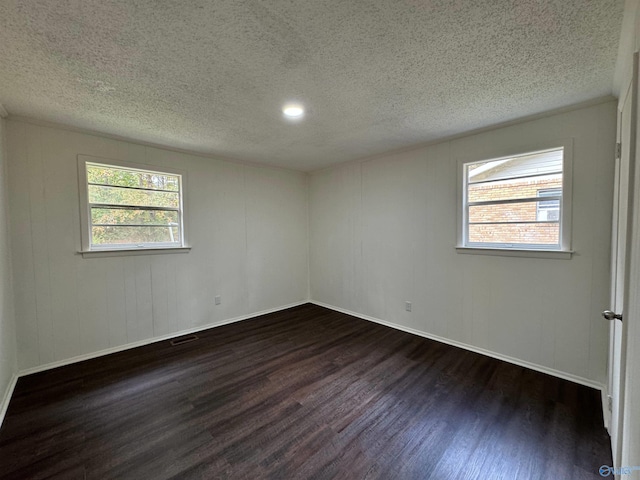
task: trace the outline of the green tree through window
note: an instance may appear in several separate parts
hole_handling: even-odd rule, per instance
[[[90,245],[100,248],[114,248],[130,246],[182,246],[181,175],[148,171],[86,162],[87,192],[90,221]]]

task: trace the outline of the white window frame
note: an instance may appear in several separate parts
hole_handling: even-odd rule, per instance
[[[457,253],[541,258],[547,258],[570,259],[574,252],[571,248],[572,218],[573,142],[571,138],[501,152],[494,155],[487,155],[480,158],[474,158],[458,159],[458,167],[457,171],[458,179],[458,220],[457,243],[456,249]],[[467,242],[468,234],[467,166],[472,164],[509,159],[515,157],[551,150],[563,148],[563,166],[562,197],[551,197],[560,199],[559,244],[551,247],[540,245],[508,244],[494,243],[480,244]]]
[[[79,189],[81,236],[81,248],[79,252],[85,257],[98,256],[115,256],[165,253],[184,253],[190,250],[187,241],[187,221],[185,207],[186,201],[186,175],[184,171],[168,167],[128,162],[84,155],[77,155]],[[128,169],[148,173],[167,174],[177,176],[179,180],[180,205],[177,210],[180,219],[179,226],[181,243],[171,243],[133,244],[110,245],[104,246],[91,244],[92,233],[91,206],[89,201],[88,188],[87,164],[96,164],[108,167]]]

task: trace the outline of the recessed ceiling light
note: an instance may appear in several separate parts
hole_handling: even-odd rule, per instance
[[[286,117],[294,119],[301,118],[304,114],[304,109],[302,105],[296,104],[288,104],[283,107],[283,113]]]

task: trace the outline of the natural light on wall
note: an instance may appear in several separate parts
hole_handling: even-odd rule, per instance
[[[564,147],[483,161],[465,163],[463,167],[464,182],[463,215],[463,246],[484,248],[562,250],[564,162]]]

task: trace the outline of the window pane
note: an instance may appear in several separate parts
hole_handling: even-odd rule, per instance
[[[161,226],[145,227],[117,226],[110,226],[102,227],[94,226],[92,229],[92,244],[97,245],[130,244],[175,243],[180,243],[179,231],[178,227]]]
[[[524,224],[515,223],[511,224],[481,224],[469,225],[469,243],[487,243],[510,244],[539,245],[558,245],[560,228],[559,223],[536,223]]]
[[[128,189],[115,187],[88,185],[89,203],[91,203],[137,206],[147,206],[177,208],[179,207],[179,192],[165,192]]]
[[[117,168],[94,164],[87,164],[87,175],[89,184],[94,184],[131,187],[159,190],[179,191],[179,177],[175,175],[130,170]]]
[[[563,156],[563,148],[553,150],[516,156],[511,158],[505,158],[470,164],[467,169],[467,180],[469,185],[479,182],[493,181],[542,175],[558,174],[562,172]]]
[[[473,202],[499,200],[527,198],[534,198],[540,195],[539,191],[552,191],[554,195],[562,195],[562,174],[553,174],[550,175],[494,181],[474,184],[468,186],[468,201]]]
[[[179,215],[177,211],[168,211],[146,210],[141,209],[137,210],[112,209],[102,208],[92,208],[91,212],[92,220],[92,224],[127,225],[163,225],[178,224],[179,219]]]
[[[527,153],[521,155],[465,164],[466,198],[463,214],[466,221],[467,238],[463,239],[464,244],[494,246],[500,248],[536,248],[558,249],[560,245],[560,220],[562,216],[563,177],[564,147],[550,150]],[[468,205],[472,203],[486,203],[483,205]]]
[[[513,222],[515,223],[524,222],[540,222],[539,213],[538,202],[524,202],[520,203],[469,206],[469,223]],[[550,221],[558,221],[560,218],[553,219],[549,218]]]

